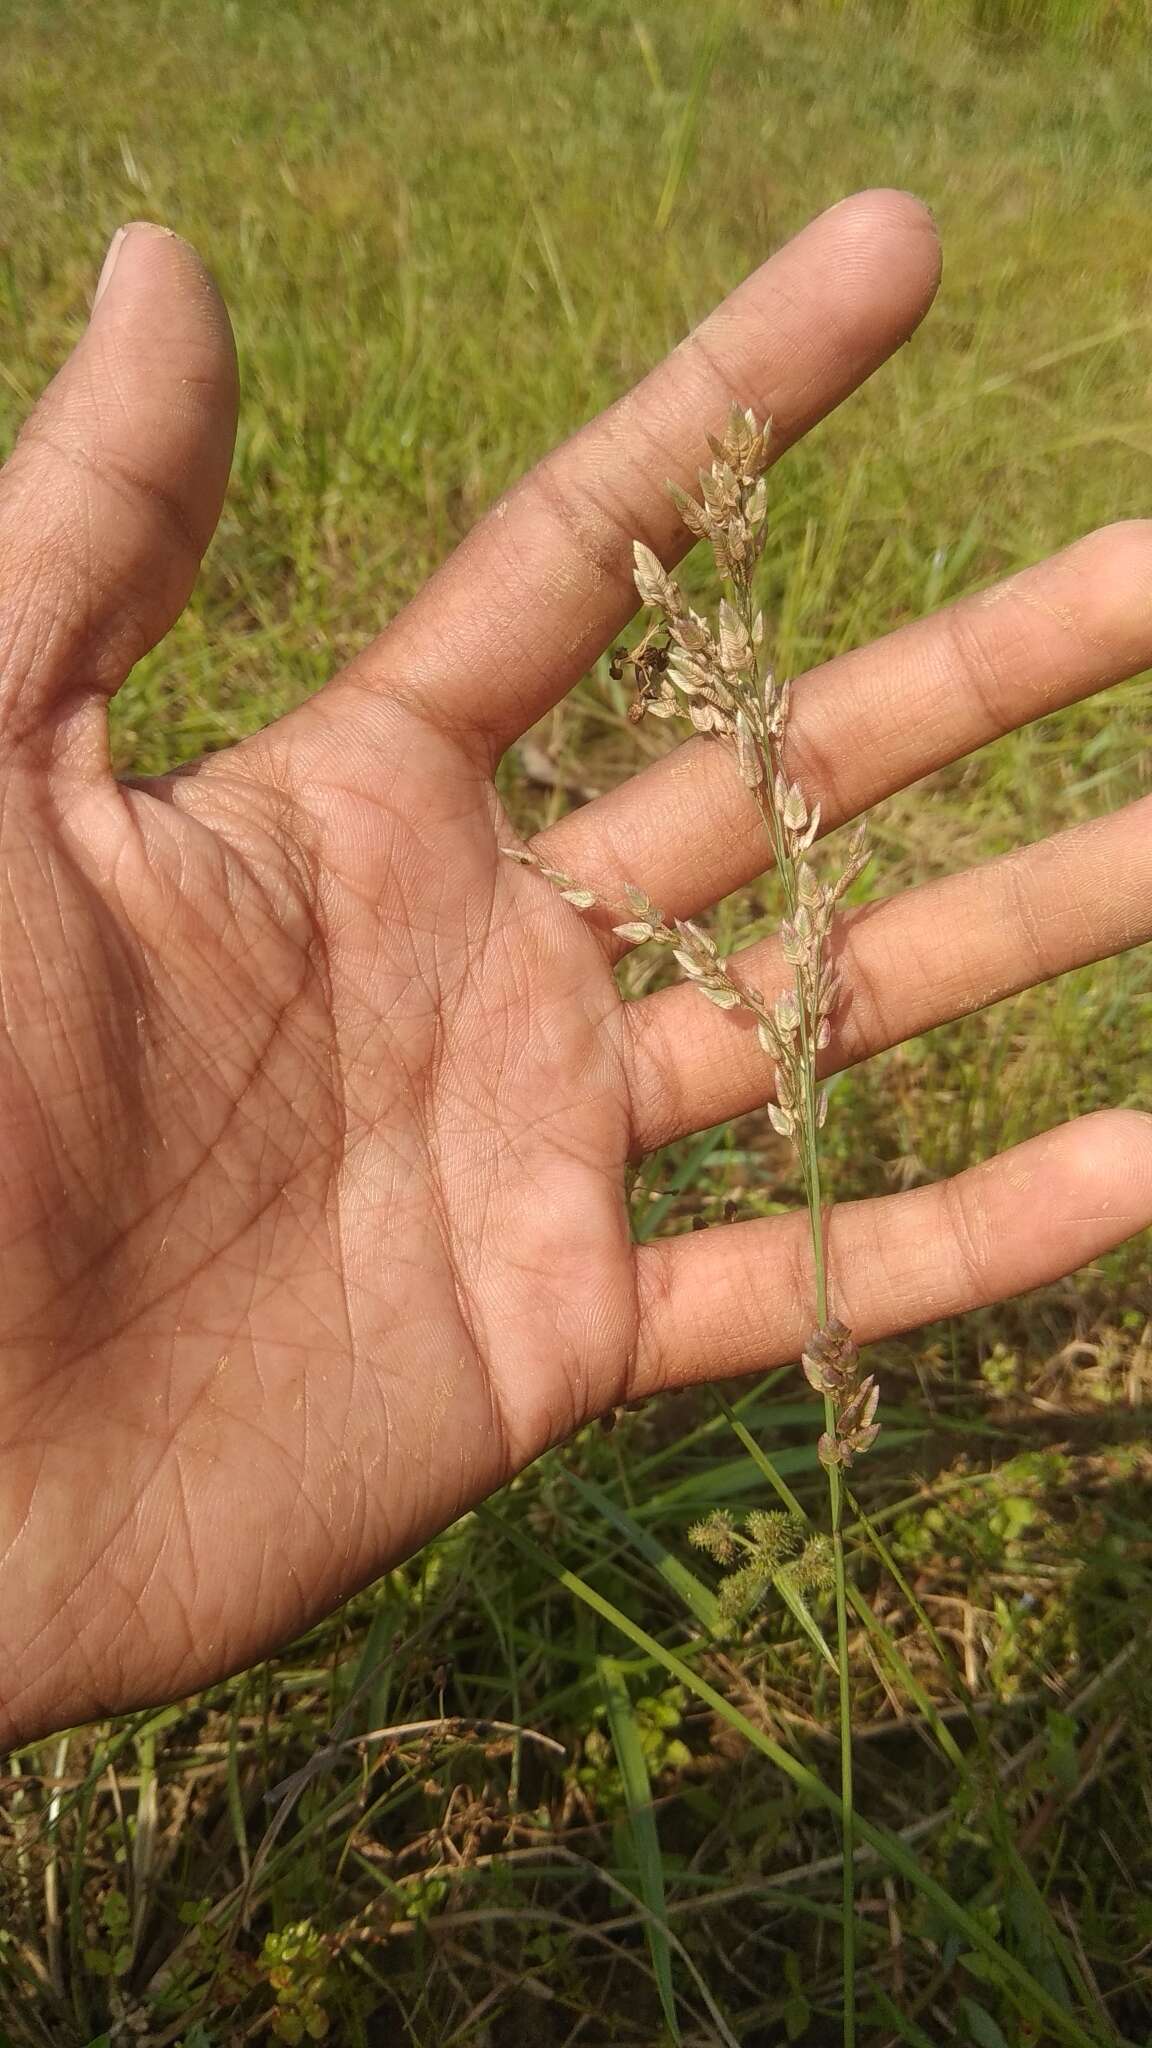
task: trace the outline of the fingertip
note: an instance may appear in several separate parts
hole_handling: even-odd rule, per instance
[[[907,192],[877,187],[852,194],[812,220],[780,250],[765,262],[712,318],[730,324],[733,318],[770,332],[774,351],[785,373],[804,363],[807,373],[795,390],[791,407],[779,376],[775,390],[769,384],[765,407],[775,422],[777,453],[838,404],[912,337],[932,304],[940,274],[940,249],[932,216],[922,202]]]
[[[1086,1115],[1068,1128],[1076,1148],[1074,1170],[1078,1189],[1099,1203],[1100,1213],[1131,1214],[1135,1230],[1152,1220],[1152,1115],[1132,1107],[1107,1108]]]
[[[177,395],[182,408],[210,429],[198,437],[198,460],[210,477],[207,537],[214,526],[230,463],[238,406],[239,378],[234,336],[227,309],[209,269],[195,247],[170,228],[146,219],[124,223],[110,241],[94,297],[89,332],[80,349],[92,346],[117,364],[117,383],[140,385],[139,399],[147,407],[168,406]]]
[[[91,311],[93,316],[107,296],[119,274],[130,243],[140,245],[146,239],[163,242],[179,243],[180,239],[173,230],[145,220],[134,220],[123,224],[117,229],[108,246],[92,300]],[[188,244],[181,244],[184,250],[198,262]]]
[[[911,231],[926,235],[934,242],[938,241],[934,211],[917,193],[902,187],[877,186],[862,188],[846,196],[827,210],[828,214],[842,213],[879,221],[898,231]]]
[[[1106,1106],[1083,1114],[1075,1124],[1062,1127],[1080,1133],[1086,1148],[1093,1149],[1099,1146],[1106,1150],[1120,1132],[1133,1136],[1152,1128],[1152,1115],[1131,1106]]]
[[[107,249],[92,302],[91,319],[101,312],[100,327],[130,322],[137,324],[148,303],[161,293],[169,308],[182,309],[209,332],[233,383],[235,379],[235,349],[230,319],[215,280],[196,248],[172,229],[144,219],[124,223],[115,233]]]
[[[41,725],[48,705],[64,700],[86,711],[92,689],[106,696],[169,628],[185,604],[217,522],[229,475],[238,408],[238,379],[232,329],[222,300],[198,254],[174,232],[153,222],[128,222],[112,236],[88,327],[24,425],[0,483],[0,548],[6,580],[18,592],[30,577],[36,602],[20,614],[7,655],[4,695],[22,698],[21,733]],[[77,672],[88,678],[90,689],[77,688]]]
[[[861,190],[842,199],[820,216],[817,224],[827,222],[833,226],[847,262],[874,270],[878,256],[890,264],[899,259],[892,272],[893,279],[921,297],[925,311],[935,295],[941,274],[942,251],[935,217],[930,207],[917,195],[903,188],[877,187]]]

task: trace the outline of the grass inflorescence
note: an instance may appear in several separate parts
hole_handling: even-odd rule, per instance
[[[831,1044],[840,984],[830,945],[837,906],[868,864],[865,823],[858,824],[839,875],[822,881],[813,861],[822,812],[789,774],[787,748],[791,687],[767,659],[765,619],[756,596],[757,572],[768,536],[768,468],[772,426],[733,402],[723,438],[710,435],[711,467],[699,472],[700,500],[670,485],[682,521],[694,537],[707,541],[723,590],[714,622],[700,614],[646,543],[635,542],[635,583],[650,620],[636,645],[613,651],[611,670],[634,680],[631,720],[684,718],[695,732],[727,745],[736,774],[757,803],[784,906],[779,929],[782,959],[792,971],[789,986],[768,997],[731,969],[711,935],[689,920],[667,918],[635,887],[627,890],[628,919],[612,928],[627,944],[666,946],[689,984],[720,1010],[742,1010],[754,1017],[761,1048],[772,1065],[776,1097],[766,1107],[772,1129],[792,1142],[800,1165],[811,1234],[813,1332],[801,1359],[806,1379],[822,1398],[824,1427],[817,1450],[828,1479],[831,1538],[830,1576],[835,1595],[844,1889],[842,1923],[845,2048],[855,2041],[854,1817],[851,1686],[843,1522],[845,1471],[877,1440],[879,1388],[873,1374],[861,1375],[852,1331],[832,1312],[820,1167],[820,1134],[827,1118],[828,1096],[819,1079],[819,1057]],[[742,1542],[753,1554],[727,1582],[725,1600],[744,1599],[757,1580],[799,1593],[801,1578],[812,1579],[819,1539],[807,1545],[785,1580],[769,1561],[789,1524],[781,1517],[749,1521],[743,1537],[715,1519],[689,1534],[706,1546],[734,1552]],[[547,867],[527,849],[506,849],[510,858],[540,869],[576,909],[605,908],[597,892],[583,881]]]

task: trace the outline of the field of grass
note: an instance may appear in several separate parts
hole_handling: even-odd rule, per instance
[[[310,691],[390,615],[512,476],[646,369],[732,284],[816,210],[862,184],[910,186],[935,208],[946,252],[940,300],[916,341],[777,470],[765,593],[784,668],[801,668],[1027,563],[1152,497],[1152,134],[1139,8],[981,1],[939,8],[741,0],[199,0],[6,0],[0,54],[0,448],[80,328],[105,241],[125,217],[160,219],[194,240],[220,277],[239,335],[245,401],[230,505],[190,612],[116,706],[117,758],[144,772],[227,743]],[[774,1594],[733,1626],[717,1612],[717,1571],[686,1539],[709,1508],[771,1505],[756,1444],[819,1519],[815,1403],[792,1373],[728,1390],[743,1436],[710,1392],[670,1399],[586,1433],[281,1657],[186,1704],[77,1732],[11,1759],[0,1798],[0,2041],[13,2047],[330,2041],[454,2048],[839,2042],[838,1833],[813,1784],[835,1784],[835,1681],[794,1612]],[[862,1474],[852,1540],[859,1807],[897,1846],[861,1857],[858,1898],[861,2044],[1145,2043],[1152,2035],[1152,1727],[1146,1646],[1152,1611],[1152,1299],[1145,1241],[1044,1294],[879,1348],[888,1427]],[[859,1194],[935,1178],[1061,1119],[1110,1102],[1147,1104],[1152,985],[1146,952],[1082,973],[880,1058],[837,1083],[829,1146],[833,1192]],[[1152,783],[1147,677],[1004,740],[881,808],[874,887],[885,894],[1132,800]],[[636,1230],[647,1235],[796,1201],[791,1158],[762,1118],[749,1118],[659,1155],[636,1183]],[[502,768],[508,804],[525,827],[626,776],[651,739],[602,665]],[[756,922],[751,893],[719,914],[720,931]]]

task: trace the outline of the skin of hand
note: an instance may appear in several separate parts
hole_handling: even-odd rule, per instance
[[[938,255],[930,217],[906,194],[874,191],[833,207],[746,281],[658,370],[503,497],[414,602],[326,690],[258,737],[166,778],[118,784],[108,767],[107,699],[180,613],[220,511],[235,428],[236,373],[228,320],[204,268],[178,238],[141,222],[114,242],[87,332],[23,430],[0,481],[0,1733],[5,1747],[92,1716],[185,1693],[257,1659],[417,1547],[558,1440],[610,1406],[660,1389],[794,1358],[812,1317],[804,1218],[752,1221],[635,1249],[623,1197],[629,1159],[764,1100],[764,1061],[743,1025],[679,987],[623,1005],[612,973],[620,942],[498,849],[515,841],[492,784],[499,754],[574,683],[636,607],[629,568],[634,534],[671,561],[685,542],[663,480],[688,484],[732,397],[773,418],[784,449],[904,342],[932,300]],[[799,679],[793,717],[795,771],[832,824],[990,737],[1152,663],[1152,528],[1130,522],[1095,535],[1002,586]],[[1048,1281],[1144,1227],[1152,1217],[1152,1119],[1118,1110],[1084,1118],[942,1185],[835,1210],[829,1225],[838,1310],[865,1340]],[[856,914],[844,928],[847,1001],[831,1067],[1149,935],[1152,923],[1151,799],[1127,812]],[[761,867],[760,824],[720,746],[697,738],[541,835],[538,850],[609,897],[634,882],[670,914],[693,915]],[[772,945],[746,956],[753,978],[772,986]]]

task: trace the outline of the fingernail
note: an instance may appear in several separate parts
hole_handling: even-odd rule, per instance
[[[98,281],[92,303],[92,310],[94,313],[110,283],[128,231],[126,226],[121,226],[113,237],[107,251]]]
[[[137,219],[125,223],[118,229],[109,246],[98,281],[91,308],[95,311],[111,282],[115,270],[122,255],[125,242],[132,235],[148,236],[167,241],[176,239],[173,230],[144,219]]]

